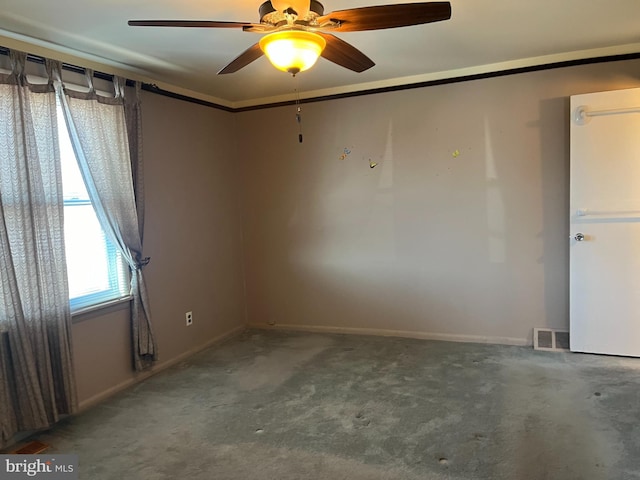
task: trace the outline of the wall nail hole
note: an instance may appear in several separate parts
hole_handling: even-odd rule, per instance
[[[448,465],[448,459],[444,457],[442,457],[438,460],[441,465]]]
[[[255,433],[257,434],[261,434],[265,432],[264,431],[263,429],[256,429]]]

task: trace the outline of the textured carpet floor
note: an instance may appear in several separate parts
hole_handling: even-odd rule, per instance
[[[562,353],[540,353],[527,348],[425,341],[407,339],[259,331],[253,330],[199,354],[36,437],[53,446],[53,452],[80,454],[80,479],[164,480],[189,479],[340,479],[359,480],[434,479],[582,480],[640,479],[640,360]]]

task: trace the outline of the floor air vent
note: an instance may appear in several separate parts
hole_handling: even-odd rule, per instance
[[[569,332],[559,330],[543,328],[534,328],[534,350],[557,351],[569,351]]]
[[[17,450],[11,452],[11,454],[27,455],[38,454],[42,453],[49,448],[49,445],[43,443],[38,441],[32,441]]]

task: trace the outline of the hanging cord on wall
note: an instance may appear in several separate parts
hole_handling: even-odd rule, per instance
[[[296,108],[296,123],[297,121],[299,131],[298,136],[299,143],[303,143],[302,124],[301,109],[298,80],[296,75],[293,75],[295,83],[294,89],[296,96],[295,104]]]

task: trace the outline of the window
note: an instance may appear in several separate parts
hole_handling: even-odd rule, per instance
[[[124,297],[129,294],[128,270],[122,257],[116,248],[106,237],[100,225],[91,202],[75,157],[61,109],[58,106],[58,125],[63,184],[65,244],[71,310],[76,311],[108,301]]]

